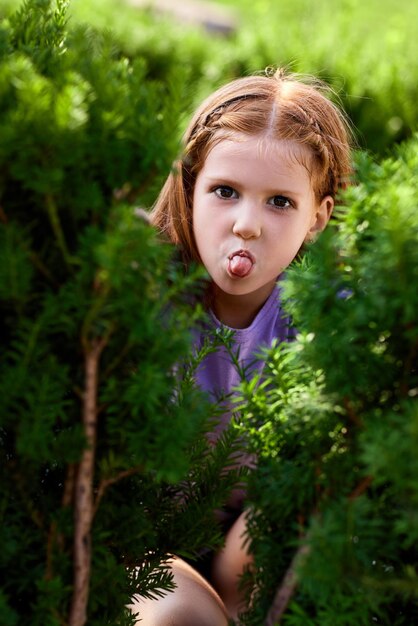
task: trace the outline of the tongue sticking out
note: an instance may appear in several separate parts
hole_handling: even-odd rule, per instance
[[[236,276],[240,277],[244,277],[251,271],[253,264],[252,260],[246,256],[235,255],[229,259],[229,269],[230,273]]]

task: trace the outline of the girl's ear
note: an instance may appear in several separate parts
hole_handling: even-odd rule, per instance
[[[332,213],[334,206],[334,199],[328,195],[323,198],[320,204],[316,208],[313,217],[311,226],[308,231],[305,238],[305,242],[311,242],[315,239],[318,234],[324,230],[327,225]]]

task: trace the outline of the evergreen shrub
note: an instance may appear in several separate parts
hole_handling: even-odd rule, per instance
[[[329,57],[330,43],[321,38],[321,51],[308,59],[305,39],[286,21],[286,48],[263,27],[241,31],[229,42],[181,31],[140,16],[142,40],[123,42],[102,27],[87,26],[68,16],[64,1],[31,0],[0,23],[0,299],[2,350],[0,364],[1,554],[0,623],[6,625],[133,624],[126,605],[134,593],[151,594],[173,586],[163,563],[167,552],[195,558],[202,550],[220,545],[221,538],[212,513],[239,477],[235,471],[222,472],[242,431],[229,430],[213,451],[208,450],[203,435],[213,410],[193,387],[192,371],[201,354],[187,362],[191,327],[201,313],[183,295],[198,287],[199,272],[185,277],[170,248],[160,243],[133,205],[150,205],[176,154],[184,110],[216,83],[275,62],[293,62],[294,69],[312,72],[322,69],[332,84],[347,76],[344,91],[357,94],[359,106],[378,105],[379,115],[352,116],[369,146],[381,150],[414,129],[416,85],[409,80],[412,60],[399,72],[402,42],[387,35],[398,52],[373,74],[370,64],[350,66],[353,48],[346,44],[344,62],[337,62],[342,35],[334,43],[335,59]],[[348,194],[333,223],[299,265],[288,272],[285,294],[300,335],[294,345],[269,350],[266,382],[250,381],[242,387],[242,430],[261,461],[250,482],[251,532],[257,568],[251,579],[253,607],[244,620],[256,626],[278,614],[271,606],[289,606],[281,621],[289,625],[410,624],[417,621],[416,580],[417,499],[416,462],[417,245],[416,138],[379,165],[359,155],[359,185]],[[87,556],[73,541],[84,533],[92,550],[86,614],[73,617],[74,554]],[[80,509],[80,466],[86,470],[87,500]],[[364,77],[364,91],[352,90],[353,81]],[[303,55],[290,43],[303,39]],[[377,46],[371,59],[384,59]],[[257,2],[261,17],[268,3]]]
[[[320,76],[336,90],[354,125],[361,147],[385,156],[392,146],[410,137],[417,128],[417,88],[418,58],[416,40],[417,4],[406,0],[371,0],[367,2],[341,2],[337,0],[296,0],[290,3],[267,0],[225,0],[237,13],[237,30],[229,37],[220,37],[191,26],[134,6],[126,0],[70,0],[69,11],[74,26],[88,23],[91,29],[101,32],[111,29],[124,55],[131,59],[140,57],[144,66],[145,76],[172,85],[176,83],[182,98],[182,114],[179,122],[170,130],[178,140],[183,126],[182,121],[200,100],[221,83],[236,77],[260,71],[271,65],[289,66],[293,71]],[[0,14],[7,14],[17,4],[8,0],[0,0]]]
[[[238,11],[242,20],[234,42],[237,75],[256,71],[273,64],[288,65],[293,71],[320,76],[336,90],[355,127],[361,147],[385,155],[393,144],[409,138],[417,130],[418,120],[416,107],[418,62],[416,39],[417,6],[407,0],[378,0],[341,2],[337,0],[319,0],[313,4],[310,0],[296,0],[292,2],[276,2],[272,0],[224,0]]]
[[[409,626],[418,622],[418,515],[418,411],[417,330],[418,284],[418,137],[400,147],[395,156],[378,164],[361,154],[358,159],[360,183],[347,193],[335,219],[303,259],[289,270],[284,285],[285,304],[299,332],[294,344],[273,347],[269,352],[264,381],[255,379],[242,385],[242,427],[260,460],[257,470],[250,479],[250,499],[253,509],[250,526],[256,565],[251,581],[255,588],[252,608],[243,623],[251,625],[284,623],[293,626],[364,626],[374,624]]]
[[[169,246],[161,244],[135,203],[149,203],[178,150],[171,130],[179,116],[179,90],[157,80],[146,79],[143,58],[126,58],[110,35],[68,24],[64,1],[30,0],[0,25],[0,303],[2,352],[0,362],[0,538],[0,623],[4,626],[27,624],[35,626],[130,624],[134,621],[126,606],[132,596],[160,593],[174,586],[163,560],[169,552],[196,558],[202,549],[220,545],[220,534],[213,515],[240,473],[222,471],[235,447],[235,432],[226,433],[217,446],[209,452],[204,433],[213,410],[194,388],[191,373],[198,358],[188,359],[191,343],[190,329],[202,313],[184,296],[198,289],[202,276],[197,269],[186,276]]]
[[[172,67],[181,66],[189,74],[184,78],[186,89],[184,108],[192,108],[215,86],[232,78],[260,71],[270,65],[289,66],[293,71],[318,75],[335,89],[355,126],[360,145],[368,150],[385,155],[392,145],[408,138],[417,128],[418,122],[416,102],[418,97],[417,79],[418,59],[416,40],[417,6],[408,0],[370,0],[366,2],[341,2],[337,0],[296,0],[290,3],[271,0],[233,0],[223,1],[236,11],[236,32],[226,39],[160,16],[154,17],[152,12],[134,9],[130,3],[117,0],[71,0],[73,19],[108,26],[117,31],[119,41],[132,54],[141,54],[146,60],[151,76],[170,81]]]

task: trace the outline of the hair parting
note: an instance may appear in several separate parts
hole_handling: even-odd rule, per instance
[[[170,174],[150,215],[151,222],[174,243],[180,246],[186,263],[200,260],[193,234],[192,205],[195,182],[209,152],[219,141],[242,134],[250,136],[263,135],[270,139],[293,141],[307,148],[310,156],[308,167],[316,197],[320,200],[328,195],[335,199],[339,191],[347,186],[352,176],[352,163],[351,156],[352,134],[345,113],[330,100],[331,89],[319,80],[294,74],[282,69],[266,68],[264,75],[257,75],[236,79],[222,86],[204,100],[193,116],[183,138],[183,153]]]

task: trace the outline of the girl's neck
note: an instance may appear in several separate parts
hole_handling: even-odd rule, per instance
[[[239,329],[248,328],[274,289],[275,282],[265,286],[255,292],[243,295],[231,295],[220,290],[216,285],[212,285],[210,292],[210,306],[219,321],[230,328]]]

